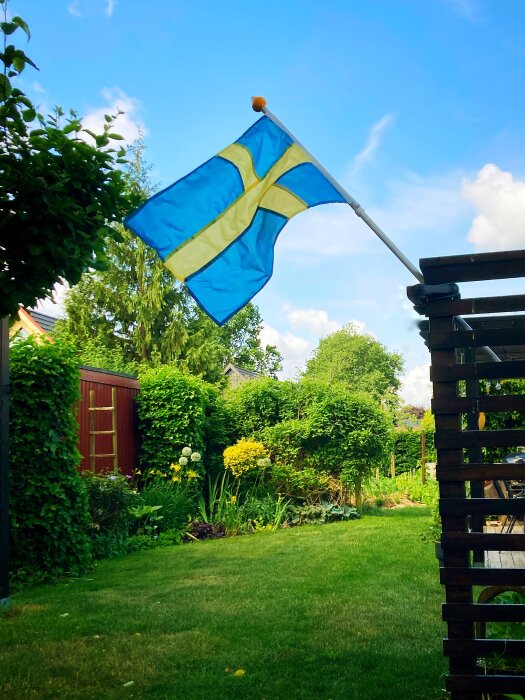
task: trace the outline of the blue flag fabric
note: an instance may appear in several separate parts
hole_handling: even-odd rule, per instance
[[[310,156],[268,117],[264,116],[233,144],[183,178],[152,197],[125,219],[125,224],[158,253],[164,264],[179,280],[183,281],[196,301],[217,324],[222,325],[253,298],[271,277],[273,271],[274,247],[278,235],[289,219],[307,208],[330,202],[346,202],[342,196],[310,160]]]

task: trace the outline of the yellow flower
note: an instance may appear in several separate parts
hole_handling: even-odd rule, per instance
[[[136,470],[135,473],[135,475],[141,475],[142,473],[142,471],[140,470]]]
[[[237,669],[233,674],[233,676],[237,677],[241,677],[245,675],[246,671],[243,669]]]
[[[171,467],[173,470],[173,471],[177,473],[181,471],[182,468],[181,465],[177,464],[172,464]]]
[[[150,475],[154,475],[155,473],[156,472],[152,469],[150,469],[148,473]]]
[[[180,482],[180,476],[174,475],[172,478],[172,482]]]
[[[178,470],[176,468],[176,465],[173,463],[170,464],[170,469],[174,470]]]
[[[187,475],[188,479],[195,478],[198,476],[196,472],[193,470],[188,470]]]
[[[236,503],[237,499],[238,498],[234,495],[232,495],[230,499],[230,503],[232,504]]]

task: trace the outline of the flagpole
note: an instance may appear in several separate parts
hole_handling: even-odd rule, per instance
[[[424,279],[421,272],[402,252],[387,236],[384,232],[369,216],[364,209],[330,173],[326,169],[313,155],[266,106],[265,101],[264,104],[254,101],[262,98],[254,98],[252,107],[256,111],[261,111],[274,123],[292,139],[309,157],[311,161],[316,167],[342,196],[350,206],[358,217],[360,217],[394,254],[400,261],[414,276],[420,283],[424,283]]]
[[[384,232],[368,215],[364,209],[312,154],[297,138],[267,107],[266,99],[262,97],[252,97],[252,106],[254,111],[263,113],[295,142],[309,157],[311,161],[316,167],[343,197],[353,210],[356,215],[361,218],[394,254],[398,259],[413,275],[424,286],[424,278],[421,272],[388,237]],[[501,362],[501,358],[488,346],[481,347],[492,361]],[[465,330],[473,330],[469,324],[461,317],[457,316],[456,319],[459,325]]]

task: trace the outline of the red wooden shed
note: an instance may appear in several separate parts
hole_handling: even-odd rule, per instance
[[[79,448],[81,455],[80,470],[90,469],[97,472],[110,470],[117,468],[124,474],[131,475],[138,466],[139,437],[136,412],[135,397],[139,391],[139,382],[134,376],[88,367],[80,367],[80,383],[81,397],[78,407],[79,439]]]

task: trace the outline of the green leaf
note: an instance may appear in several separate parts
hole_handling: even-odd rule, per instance
[[[13,56],[12,63],[15,69],[20,73],[25,69],[26,63],[26,59],[25,54],[21,51],[17,50]]]
[[[23,118],[25,122],[32,122],[36,117],[36,111],[32,108],[28,108],[30,109],[23,110],[22,113]]]
[[[0,28],[3,33],[7,35],[9,35],[13,33],[18,27],[17,23],[11,22],[0,22]]]
[[[0,73],[0,100],[5,100],[11,95],[12,89],[11,83],[8,79],[4,74]]]
[[[26,34],[29,40],[31,36],[29,28],[27,23],[20,16],[16,16],[12,18],[12,23],[16,25],[22,29]]]
[[[108,134],[109,138],[116,140],[125,140],[125,139],[122,135],[114,133],[110,133]]]

